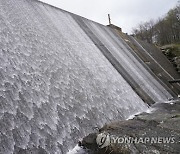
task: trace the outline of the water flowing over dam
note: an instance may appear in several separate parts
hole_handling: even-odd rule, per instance
[[[62,154],[73,148],[79,139],[91,132],[93,127],[100,126],[114,120],[125,119],[134,114],[145,111],[149,108],[146,102],[165,102],[174,97],[173,93],[166,85],[161,83],[153,74],[122,38],[116,34],[114,30],[109,27],[99,24],[76,15],[35,0],[0,0],[0,154],[24,154],[30,152],[35,153],[55,153]]]

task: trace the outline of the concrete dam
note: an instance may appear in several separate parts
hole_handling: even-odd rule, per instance
[[[123,120],[133,115],[141,112],[145,112],[149,109],[151,104],[166,102],[170,100],[176,99],[180,89],[178,84],[170,84],[166,81],[179,78],[179,75],[174,71],[172,66],[160,51],[154,47],[131,36],[126,35],[122,33],[110,26],[105,26],[68,12],[36,0],[0,0],[0,154],[27,154],[31,153],[36,154],[62,154],[66,153],[76,145],[79,139],[91,132],[94,127],[99,127],[113,120]]]

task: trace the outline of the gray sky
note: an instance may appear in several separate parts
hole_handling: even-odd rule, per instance
[[[42,1],[58,7],[62,9],[79,15],[84,17],[102,24],[107,25],[108,23],[108,19],[107,15],[110,14],[112,23],[122,28],[122,31],[130,34],[132,30],[132,28],[137,26],[139,23],[143,22],[148,21],[151,19],[158,19],[159,17],[163,17],[166,13],[178,3],[178,0],[40,0]]]

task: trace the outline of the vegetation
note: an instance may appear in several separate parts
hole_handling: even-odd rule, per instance
[[[161,18],[159,18],[156,22],[152,20],[149,21],[144,23],[139,24],[139,26],[138,27],[133,29],[133,35],[139,39],[143,40],[149,43],[153,43],[161,47],[161,49],[164,55],[166,55],[166,56],[173,65],[179,74],[180,72],[180,1],[179,1],[176,7],[172,9],[167,13],[165,17]]]
[[[159,18],[156,22],[152,20],[149,21],[144,23],[140,24],[137,28],[133,29],[133,33],[136,37],[149,43],[155,43],[159,45],[163,45],[175,43],[176,44],[180,43],[180,2],[179,2],[176,7],[170,10],[165,17],[161,18]]]
[[[161,49],[164,55],[166,55],[166,56],[173,65],[178,73],[180,73],[180,44],[169,44],[171,45],[166,45],[161,47]]]

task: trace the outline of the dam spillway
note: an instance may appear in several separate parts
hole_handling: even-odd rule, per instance
[[[132,50],[124,40],[116,34],[114,30],[109,27],[102,25],[60,9],[35,0],[0,0],[0,154],[15,154],[32,152],[35,153],[65,153],[76,144],[79,139],[92,131],[92,127],[101,126],[111,121],[119,119],[125,119],[134,114],[148,110],[147,102],[165,102],[173,98],[173,93],[152,74],[142,61]]]

